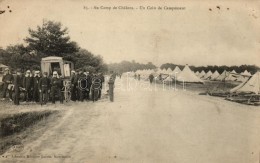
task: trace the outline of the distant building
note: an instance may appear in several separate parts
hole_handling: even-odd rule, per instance
[[[0,72],[2,75],[5,69],[6,68],[7,68],[9,67],[5,65],[0,63]]]

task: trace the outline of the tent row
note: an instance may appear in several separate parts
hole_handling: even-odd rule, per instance
[[[152,74],[155,78],[155,80],[161,80],[164,82],[171,82],[175,80],[180,82],[195,83],[203,83],[205,82],[198,77],[197,77],[194,72],[190,69],[188,65],[187,64],[181,72],[181,70],[177,65],[174,70],[169,69],[171,68],[166,69],[150,70],[138,70],[135,72],[129,72],[127,73],[129,76],[140,75],[140,78],[146,80],[148,80],[150,74]]]
[[[200,71],[202,72],[198,72],[198,71],[195,73],[197,76],[203,80],[212,80],[225,81],[223,80],[228,81],[234,81],[245,82],[251,75],[252,77],[251,73],[246,70],[243,72],[239,74],[240,73],[238,73],[234,70],[230,72],[229,72],[225,70],[220,74],[219,74],[217,70],[213,73],[210,71],[209,70],[206,74],[204,70]]]

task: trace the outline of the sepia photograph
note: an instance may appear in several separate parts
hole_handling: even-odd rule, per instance
[[[7,163],[260,163],[260,0],[201,0],[197,1],[185,0],[154,0],[148,1],[110,0],[0,0],[0,163]]]

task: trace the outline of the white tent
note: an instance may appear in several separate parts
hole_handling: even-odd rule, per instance
[[[229,91],[232,93],[235,93],[233,92],[240,93],[251,93],[260,94],[260,72],[257,72],[246,81],[243,83],[242,83]]]
[[[234,69],[231,73],[229,72],[227,73],[227,77],[224,79],[227,81],[236,81],[237,80],[237,76],[235,72],[234,74]]]
[[[251,76],[252,76],[251,73],[246,70],[244,72],[240,73],[240,75],[241,76],[237,77],[237,81],[244,82]]]
[[[171,68],[168,68],[166,71],[169,76],[172,72]]]
[[[164,68],[162,71],[163,74],[167,74],[167,70]]]
[[[250,77],[248,77],[241,75],[239,76],[238,76],[236,81],[243,82],[244,82]]]
[[[200,74],[199,71],[196,71],[195,75],[198,76]]]
[[[4,71],[5,68],[7,68],[9,67],[5,65],[0,63],[0,71]]]
[[[211,75],[210,79],[212,80],[216,80],[219,76],[220,75],[217,70]]]
[[[228,75],[228,73],[225,69],[221,74],[222,75],[219,75],[216,79],[216,80],[220,80],[221,81],[225,79]]]
[[[204,70],[202,70],[198,77],[202,78],[202,76],[203,78],[205,74],[206,74]]]
[[[177,77],[177,81],[183,82],[194,83],[204,83],[201,79],[196,76],[191,70],[188,65],[186,65],[183,70],[179,73]]]
[[[251,76],[252,74],[246,70],[240,74],[243,75]]]
[[[178,75],[181,71],[181,70],[177,65],[175,68],[170,75],[170,76],[174,77]]]
[[[238,73],[234,70],[232,70],[231,73],[236,74]]]
[[[213,73],[209,70],[209,71],[201,78],[205,80],[209,79],[212,74]]]
[[[169,76],[167,77],[162,81],[167,82],[172,82],[174,80]]]

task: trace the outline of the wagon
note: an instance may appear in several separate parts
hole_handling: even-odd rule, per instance
[[[52,71],[57,71],[60,76],[61,76],[63,80],[63,84],[62,91],[64,96],[64,100],[67,102],[70,101],[71,93],[70,89],[71,87],[70,76],[71,78],[71,70],[75,69],[74,68],[74,64],[72,62],[64,60],[62,57],[53,56],[49,56],[49,57],[42,58],[41,63],[41,70],[43,73],[46,72],[48,73],[48,76],[52,76],[50,75],[54,72]]]

